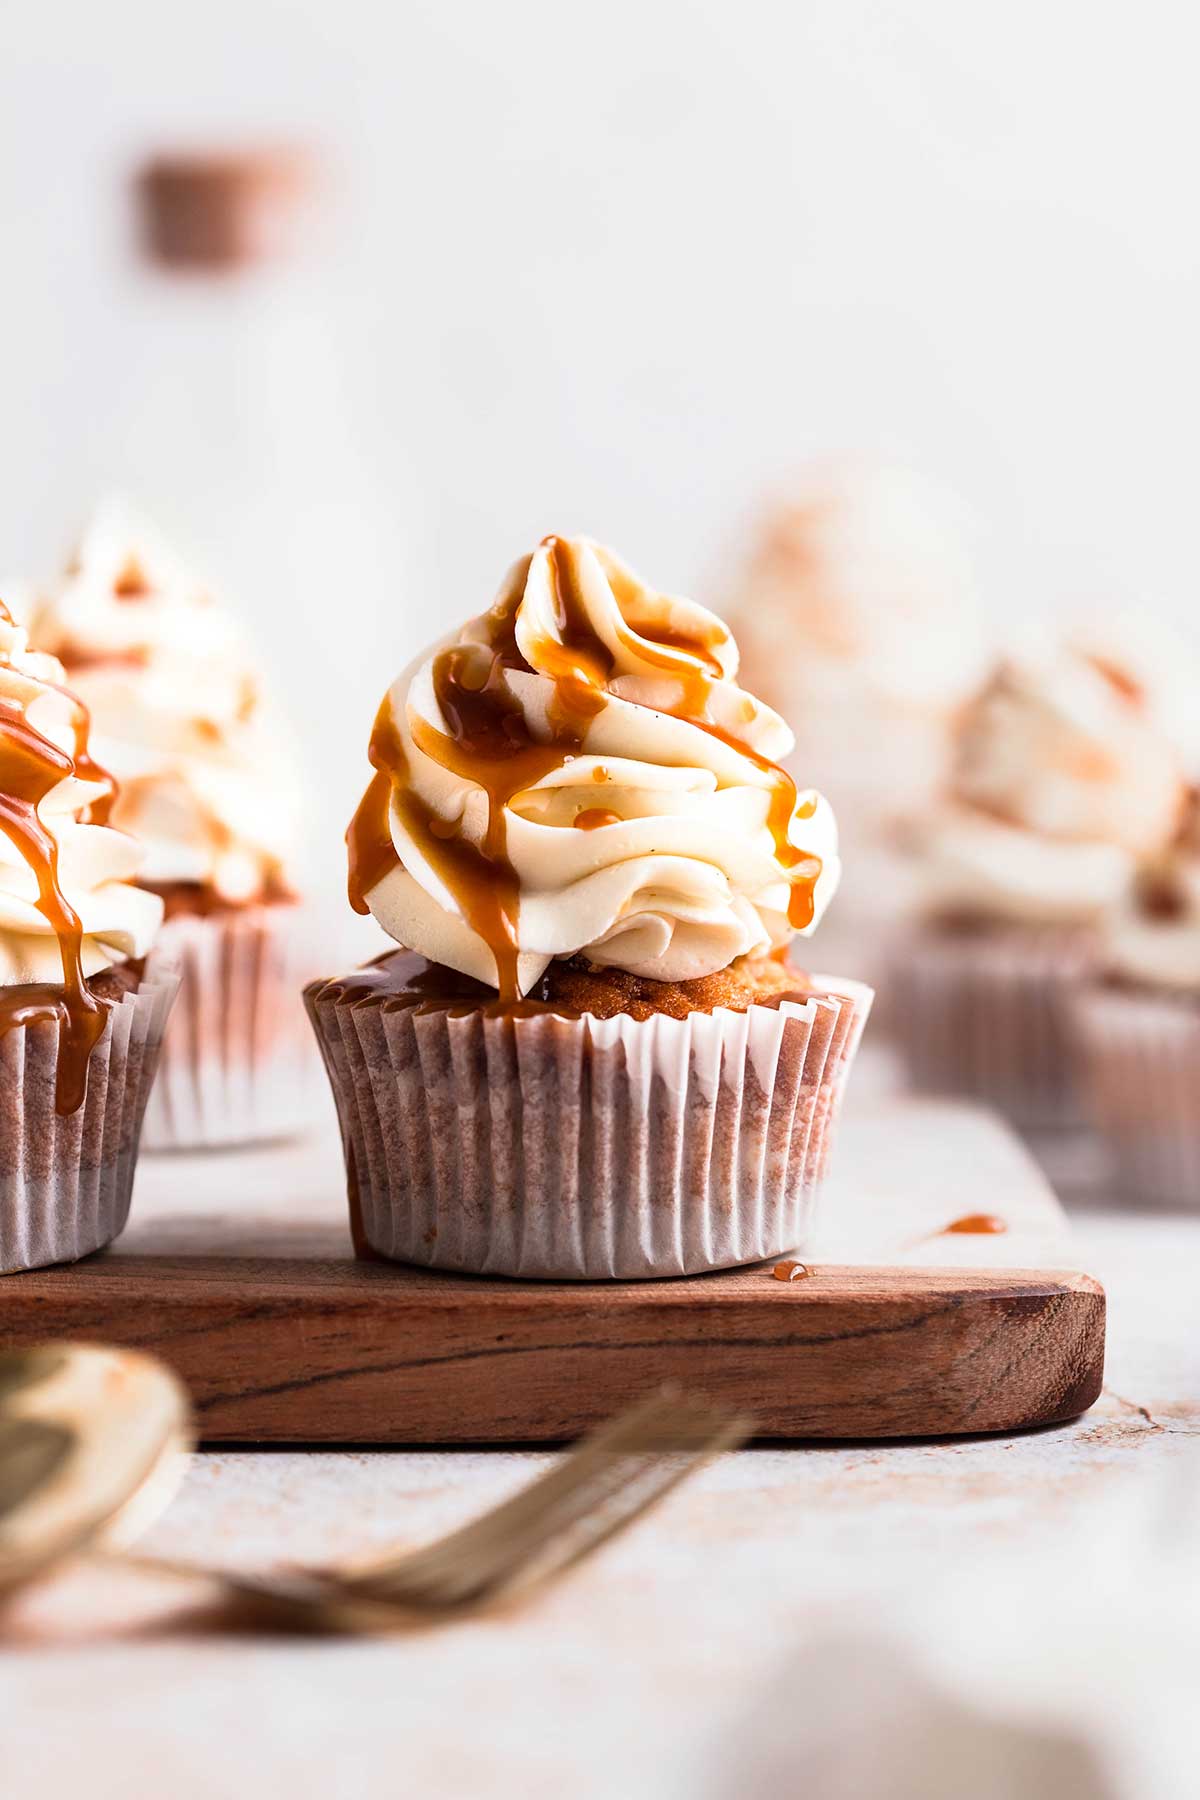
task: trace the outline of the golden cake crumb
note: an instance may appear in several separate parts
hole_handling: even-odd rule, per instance
[[[788,995],[804,996],[810,989],[807,975],[770,956],[741,957],[727,968],[714,974],[682,982],[664,982],[612,968],[599,968],[580,958],[551,964],[537,990],[538,998],[572,1011],[603,1018],[625,1015],[644,1021],[658,1014],[681,1019],[695,1012],[710,1013],[719,1008],[745,1012],[751,1005],[775,1004]]]

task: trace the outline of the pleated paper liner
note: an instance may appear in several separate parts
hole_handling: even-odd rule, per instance
[[[303,905],[278,901],[206,915],[177,915],[165,923],[159,940],[180,958],[182,983],[146,1117],[144,1148],[154,1151],[221,1147],[285,1138],[299,1134],[308,1124],[319,1068],[302,1010],[301,991],[316,967],[312,925]]]
[[[339,1109],[357,1247],[366,1252],[437,1268],[501,1275],[581,1280],[673,1276],[760,1260],[793,1247],[809,1227],[844,1086],[871,1002],[871,990],[860,983],[813,977],[814,992],[803,1002],[653,1020],[501,1016],[352,1001],[335,985],[312,984],[305,996]]]
[[[1086,1102],[1108,1156],[1110,1177],[1125,1202],[1159,1206],[1200,1208],[1200,1002],[1192,996],[1163,994],[1095,983],[1075,994],[1071,1014]]]
[[[1022,1129],[1034,1132],[1078,1129],[1084,1122],[1068,1009],[1071,997],[1094,971],[1097,941],[1090,928],[1073,926],[987,927],[925,926],[908,932],[893,944],[886,981],[885,1006],[890,1035],[903,1056],[912,1085],[922,1092],[968,1097],[995,1107]]]
[[[47,1018],[7,1030],[0,1041],[0,1274],[76,1260],[115,1240],[127,1220],[142,1121],[157,1066],[167,1018],[179,984],[178,967],[170,952],[157,948],[149,957],[138,987],[111,1003],[104,1031],[88,1062],[85,1100],[74,1113],[58,1114],[55,1103],[61,1022]]]

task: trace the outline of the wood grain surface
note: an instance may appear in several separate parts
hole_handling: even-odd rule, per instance
[[[748,1411],[763,1437],[882,1438],[1006,1431],[1069,1419],[1093,1404],[1103,1378],[1104,1292],[1089,1276],[1024,1271],[818,1266],[806,1279],[784,1283],[766,1267],[656,1283],[563,1285],[459,1277],[344,1259],[338,1229],[247,1222],[245,1252],[213,1254],[202,1218],[139,1233],[137,1252],[113,1251],[79,1265],[7,1278],[0,1289],[0,1344],[18,1346],[60,1337],[101,1340],[155,1351],[177,1370],[191,1389],[205,1440],[237,1442],[481,1443],[550,1441],[574,1436],[660,1381],[673,1380]]]
[[[1005,1431],[1072,1417],[1099,1393],[1104,1349],[1104,1295],[1077,1267],[1064,1213],[1026,1151],[996,1117],[963,1105],[908,1100],[857,1104],[844,1120],[818,1233],[807,1248],[814,1275],[785,1285],[767,1267],[670,1282],[573,1286],[449,1276],[351,1260],[339,1145],[332,1119],[306,1143],[205,1156],[142,1156],[130,1226],[114,1250],[75,1266],[0,1279],[0,1344],[24,1345],[58,1337],[91,1338],[158,1351],[189,1383],[207,1441],[237,1443],[534,1443],[570,1437],[666,1378],[726,1399],[750,1413],[764,1437],[877,1438]],[[955,1216],[982,1211],[1002,1214],[1006,1233],[983,1238],[944,1233]]]

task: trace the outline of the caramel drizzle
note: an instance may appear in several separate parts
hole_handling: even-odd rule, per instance
[[[466,641],[439,652],[433,663],[433,687],[446,732],[416,718],[410,725],[415,745],[440,766],[484,789],[488,813],[481,846],[461,835],[461,821],[446,822],[414,792],[403,745],[386,697],[373,727],[369,750],[374,775],[347,831],[350,903],[357,912],[367,913],[367,894],[400,863],[389,825],[392,806],[471,926],[494,954],[500,1001],[511,1004],[519,998],[518,967],[520,881],[507,852],[507,809],[511,801],[581,752],[590,722],[603,709],[617,660],[590,623],[571,543],[553,536],[546,538],[556,637],[541,637],[535,648],[536,667],[554,683],[549,742],[536,741],[506,678],[511,671],[531,671],[516,642],[516,621],[525,583],[523,576],[485,616],[485,642]],[[606,571],[619,607],[614,629],[623,648],[676,681],[682,696],[669,715],[703,730],[749,760],[769,781],[768,825],[779,864],[792,879],[787,918],[795,930],[811,923],[820,861],[790,841],[791,821],[812,816],[816,802],[799,805],[796,784],[788,773],[709,718],[709,698],[723,671],[714,644],[637,615],[637,594],[621,571]],[[585,830],[620,821],[616,814],[595,807],[581,812],[573,823]]]
[[[82,822],[100,826],[108,826],[118,792],[117,780],[91,755],[89,744],[91,717],[88,707],[67,688],[55,683],[45,682],[46,687],[51,687],[71,704],[74,739],[72,756],[73,772],[79,780],[100,786],[104,790],[91,801],[82,816]]]
[[[62,780],[72,775],[101,784],[105,791],[87,810],[90,822],[105,823],[116,792],[116,782],[91,758],[87,745],[90,718],[82,704],[69,695],[73,705],[74,754],[70,756],[33,728],[18,705],[0,697],[0,827],[34,875],[38,891],[37,907],[52,928],[58,941],[63,971],[62,991],[45,983],[6,988],[0,1001],[0,1031],[41,1019],[61,1015],[63,1023],[56,1077],[56,1110],[61,1114],[74,1113],[85,1100],[88,1061],[104,1030],[108,1011],[89,991],[82,967],[82,923],[65,897],[58,877],[58,844],[38,813],[40,804]],[[0,601],[0,620],[12,626],[12,616]]]

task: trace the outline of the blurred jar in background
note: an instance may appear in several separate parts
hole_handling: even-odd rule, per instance
[[[802,786],[817,786],[833,804],[840,830],[844,874],[839,899],[814,941],[818,962],[848,954],[870,973],[880,954],[880,939],[911,907],[911,868],[899,842],[903,822],[935,793],[942,782],[955,715],[977,687],[987,667],[988,648],[965,514],[954,498],[910,471],[888,466],[842,463],[817,468],[792,499],[765,513],[727,610],[742,653],[742,679],[785,716],[797,735],[791,766]]]
[[[313,160],[297,148],[277,147],[247,151],[159,153],[148,158],[135,177],[142,245],[148,260],[164,269],[212,274],[237,271],[274,255],[285,254],[295,234],[297,209],[313,185]]]
[[[402,518],[394,440],[379,441],[355,323],[358,275],[343,242],[336,183],[317,154],[302,145],[158,150],[145,156],[132,172],[135,234],[119,269],[105,330],[107,407],[100,417],[102,493],[115,488],[156,517],[213,572],[297,731],[299,781],[305,792],[302,880],[334,934],[345,934],[344,869],[337,857],[315,857],[313,847],[338,843],[362,786],[366,752],[329,717],[358,716],[377,699],[370,655],[331,666],[332,632],[368,638],[385,622],[382,595],[403,589]]]

